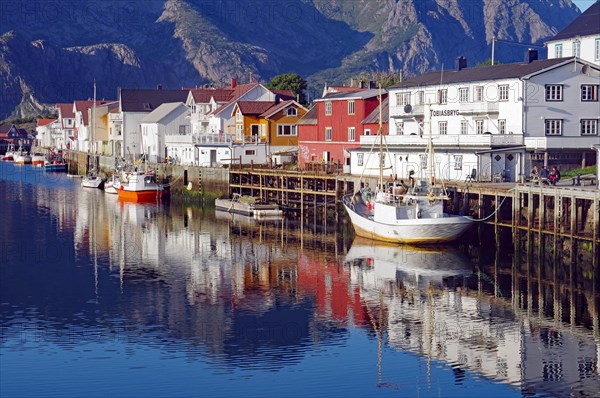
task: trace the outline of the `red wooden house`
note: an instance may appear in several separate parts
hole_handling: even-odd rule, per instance
[[[335,163],[349,167],[349,150],[360,147],[360,137],[364,134],[377,134],[377,128],[373,129],[372,124],[362,124],[380,105],[379,90],[373,89],[354,89],[354,91],[345,91],[328,93],[322,98],[315,101],[315,105],[298,123],[299,164],[302,169],[311,162],[322,163]],[[387,92],[382,92],[382,101],[387,97]],[[387,132],[387,123],[383,120],[386,127],[384,134]]]

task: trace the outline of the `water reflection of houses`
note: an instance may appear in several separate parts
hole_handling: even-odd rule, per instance
[[[382,293],[386,313],[385,322],[389,345],[424,356],[429,361],[439,361],[451,365],[459,383],[466,371],[475,371],[485,377],[512,384],[522,390],[553,395],[566,395],[575,390],[591,395],[600,391],[597,345],[591,332],[583,328],[570,329],[558,322],[554,322],[543,317],[536,318],[526,312],[512,306],[510,301],[496,298],[479,290],[468,290],[469,280],[474,278],[479,285],[489,283],[480,274],[469,277],[467,271],[472,267],[466,258],[451,252],[424,250],[359,242],[358,246],[353,245],[348,257],[348,263],[353,271],[353,279],[360,288],[360,294],[367,307],[379,307]],[[428,280],[426,284],[418,283],[424,279]]]

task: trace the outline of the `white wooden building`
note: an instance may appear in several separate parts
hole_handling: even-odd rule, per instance
[[[193,148],[192,137],[189,126],[189,118],[190,110],[183,102],[177,102],[173,103],[164,103],[148,114],[140,121],[141,129],[141,135],[143,151],[147,158],[151,162],[159,163],[165,161],[166,156],[172,157],[182,164],[192,164],[193,160]]]
[[[459,66],[454,70],[430,72],[391,87],[389,91],[389,136],[385,137],[388,154],[384,160],[387,173],[406,179],[411,170],[419,176],[429,175],[425,151],[429,130],[432,134],[436,157],[434,162],[436,177],[448,180],[465,180],[470,175],[481,181],[517,181],[528,175],[533,164],[566,165],[593,161],[592,145],[599,142],[598,129],[599,108],[598,87],[600,68],[580,59],[569,58],[537,60],[537,52],[529,51],[529,62],[467,68],[464,58],[459,59]],[[379,168],[378,150],[371,151],[372,144],[379,138],[375,136],[361,136],[361,149],[351,150],[351,174],[377,175]]]

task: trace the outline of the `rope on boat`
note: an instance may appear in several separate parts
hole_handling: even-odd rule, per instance
[[[490,218],[496,214],[499,210],[508,197],[509,196],[505,196],[500,203],[493,212],[489,215],[481,219],[477,219],[469,216],[464,216],[465,218],[478,222],[484,221]],[[506,192],[510,192],[514,190],[515,190],[516,187],[510,189]]]

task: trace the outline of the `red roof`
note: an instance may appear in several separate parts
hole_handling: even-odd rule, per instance
[[[45,118],[41,118],[37,120],[37,126],[44,126],[52,123],[57,120],[55,119]]]
[[[72,103],[66,104],[62,103],[60,104],[56,104],[56,108],[59,110],[59,115],[62,119],[69,118],[74,118],[73,108],[73,104]]]
[[[285,101],[281,101],[280,103],[273,106],[262,113],[261,116],[265,118],[270,116],[290,106],[290,105],[294,105],[298,108],[302,108],[305,109],[305,108],[293,100],[289,100]]]
[[[293,100],[296,98],[292,90],[271,90],[274,94],[278,95],[281,100]]]
[[[197,88],[189,90],[192,94],[193,98],[196,103],[209,103],[212,97],[217,102],[226,102],[230,100],[235,90],[230,88],[223,88],[219,89],[211,88]]]
[[[237,105],[242,113],[242,114],[247,115],[260,115],[272,107],[277,105],[272,101],[238,101]]]

